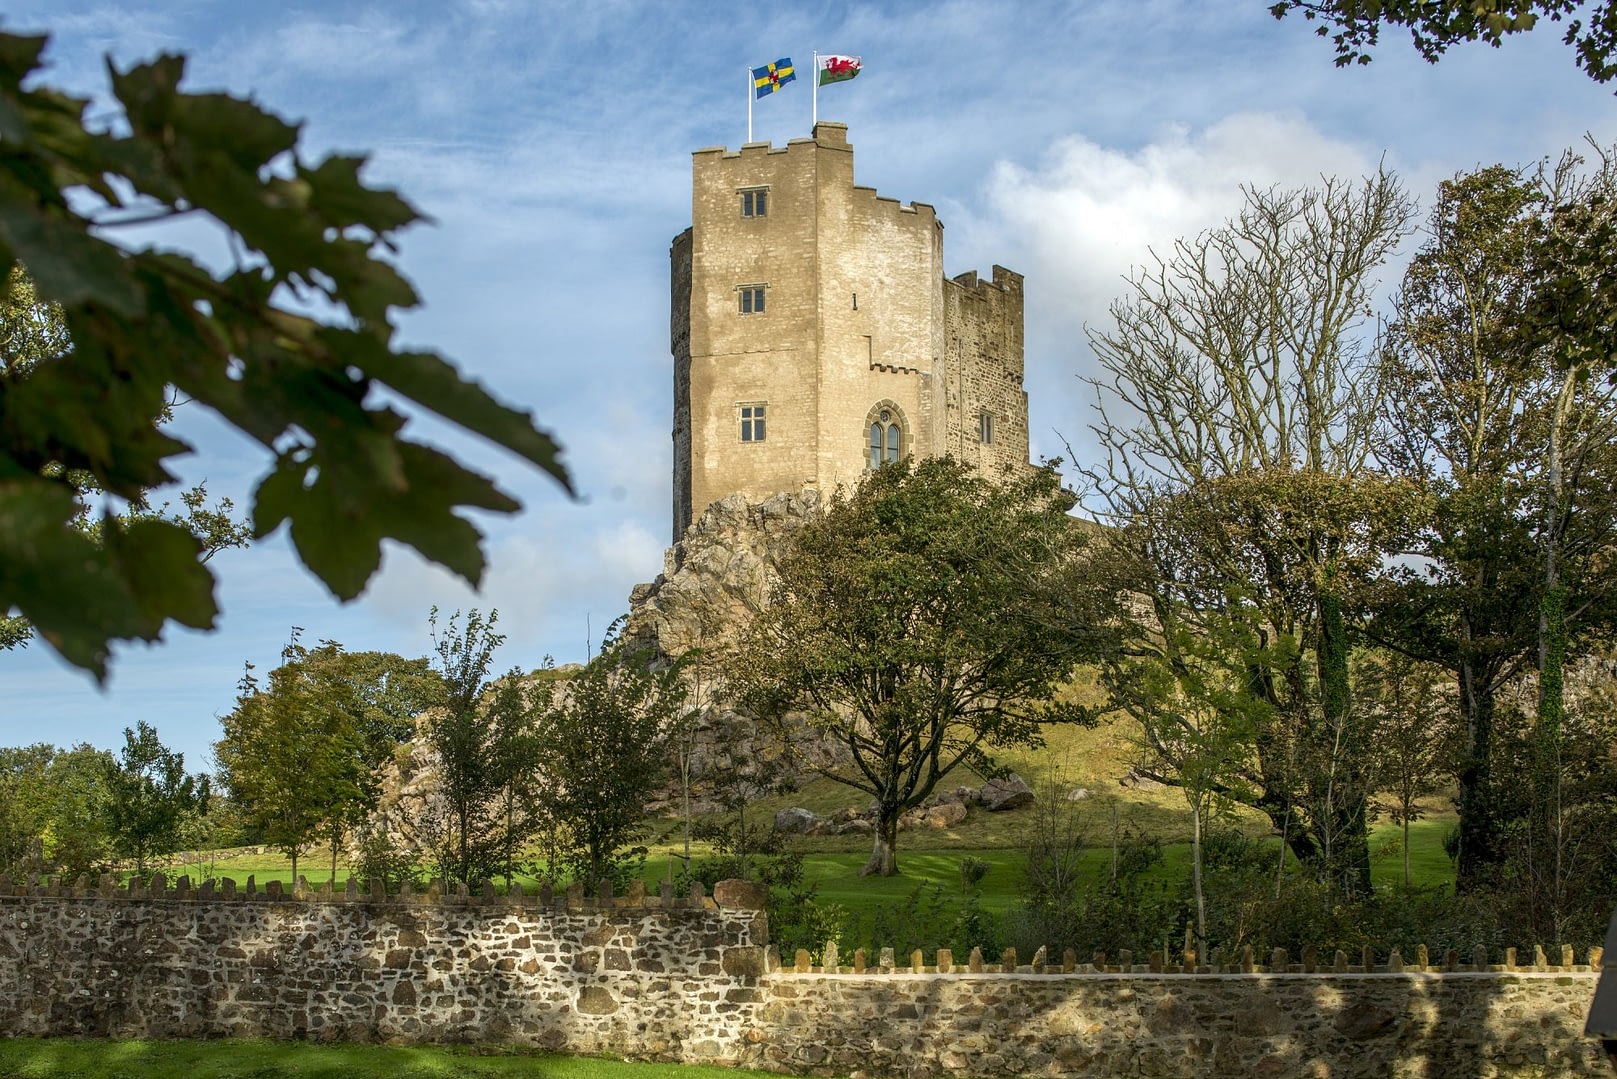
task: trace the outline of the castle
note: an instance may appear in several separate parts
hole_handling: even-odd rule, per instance
[[[853,183],[853,155],[844,123],[819,122],[811,138],[791,140],[784,148],[749,142],[735,152],[713,146],[693,153],[692,225],[672,241],[671,347],[674,358],[673,542],[677,543],[708,504],[734,493],[756,502],[776,493],[854,486],[865,470],[908,456],[952,455],[990,475],[1028,464],[1027,395],[1023,389],[1023,278],[997,265],[990,283],[971,272],[947,279],[943,273],[943,227],[930,204],[904,204]]]

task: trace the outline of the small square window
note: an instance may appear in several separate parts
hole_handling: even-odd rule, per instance
[[[739,405],[740,415],[740,442],[762,442],[765,438],[765,415],[766,405],[761,403]]]
[[[767,216],[768,204],[768,189],[751,189],[741,191],[741,217],[746,218],[751,218]]]
[[[979,441],[984,444],[991,444],[993,440],[993,414],[985,410],[979,413],[978,422],[978,429]]]
[[[765,285],[749,285],[739,287],[739,309],[741,314],[752,314],[765,313]]]

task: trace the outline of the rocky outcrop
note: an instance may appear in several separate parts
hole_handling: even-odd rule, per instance
[[[664,570],[653,582],[634,586],[625,634],[628,639],[672,657],[694,648],[711,648],[731,641],[759,608],[771,583],[771,573],[787,540],[809,520],[821,513],[820,493],[808,490],[796,494],[780,493],[760,503],[749,503],[742,494],[732,495],[711,504],[680,541],[665,553]]]

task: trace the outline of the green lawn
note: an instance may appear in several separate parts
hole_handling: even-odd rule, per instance
[[[439,1079],[443,1077],[563,1079],[735,1079],[736,1071],[721,1067],[626,1063],[614,1060],[529,1053],[509,1049],[478,1047],[331,1045],[228,1040],[172,1041],[0,1038],[0,1075],[17,1079],[257,1079]]]

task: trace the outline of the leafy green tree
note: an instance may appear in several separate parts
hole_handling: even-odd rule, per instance
[[[1204,840],[1211,823],[1236,803],[1252,803],[1249,777],[1253,769],[1256,732],[1271,721],[1267,702],[1250,692],[1246,677],[1253,665],[1261,663],[1250,622],[1246,618],[1181,620],[1170,607],[1162,607],[1163,621],[1153,647],[1131,647],[1113,654],[1103,666],[1102,681],[1112,702],[1138,721],[1145,758],[1137,770],[1153,777],[1167,775],[1181,792],[1191,813],[1191,879],[1195,903],[1195,935],[1205,949],[1208,938],[1207,896],[1204,881]]]
[[[78,531],[80,477],[129,504],[174,481],[166,462],[192,448],[160,427],[175,393],[207,409],[263,447],[272,464],[253,494],[253,532],[262,538],[287,521],[299,557],[342,600],[357,596],[378,567],[383,540],[396,539],[475,583],[485,569],[478,531],[457,512],[464,507],[513,512],[518,502],[441,451],[400,436],[406,420],[387,401],[408,400],[505,447],[567,485],[554,441],[535,427],[531,415],[503,406],[437,355],[394,348],[392,314],[417,302],[415,291],[383,257],[397,232],[420,216],[403,198],[360,181],[360,158],[335,156],[310,165],[297,152],[298,129],[246,101],[220,93],[183,93],[184,59],[173,55],[109,74],[120,114],[88,127],[84,102],[37,81],[46,38],[0,34],[0,104],[7,150],[0,163],[0,299],[12,303],[12,267],[25,263],[43,303],[59,305],[71,347],[37,361],[25,379],[0,381],[0,613],[24,618],[65,659],[104,678],[111,639],[157,640],[168,621],[208,629],[218,613],[199,542],[185,527],[162,519],[101,517],[99,543]],[[180,217],[214,222],[229,237],[238,262],[218,275],[181,254],[120,243],[125,229]],[[296,313],[312,306],[332,312],[325,322]]]
[[[1381,461],[1416,484],[1429,507],[1404,559],[1392,564],[1367,629],[1378,641],[1414,659],[1437,663],[1456,678],[1464,730],[1457,760],[1459,823],[1458,878],[1462,889],[1482,884],[1503,862],[1513,782],[1494,776],[1495,696],[1530,664],[1549,675],[1539,679],[1542,776],[1554,774],[1559,669],[1570,639],[1611,622],[1614,595],[1607,565],[1613,537],[1611,434],[1617,421],[1617,401],[1601,372],[1612,369],[1608,332],[1617,303],[1617,275],[1603,264],[1612,238],[1609,210],[1614,176],[1609,164],[1584,177],[1578,157],[1568,154],[1554,167],[1527,171],[1491,166],[1443,183],[1426,240],[1409,265],[1382,356]],[[1537,765],[1506,761],[1506,776]]]
[[[109,794],[104,779],[113,756],[107,751],[82,743],[69,749],[57,749],[46,769],[46,779],[50,786],[50,816],[44,840],[44,851],[48,867],[68,877],[99,873],[107,867],[112,855],[107,806]]]
[[[210,795],[209,776],[186,774],[183,755],[163,746],[154,727],[140,720],[135,729],[125,728],[125,745],[114,762],[108,761],[104,775],[108,794],[106,809],[111,842],[116,854],[134,861],[136,874],[144,876],[150,863],[178,850],[189,818],[207,812]]]
[[[1541,18],[1567,23],[1563,41],[1575,48],[1578,66],[1597,82],[1609,82],[1617,73],[1617,6],[1607,0],[1355,0],[1281,0],[1269,7],[1277,20],[1299,9],[1309,21],[1321,21],[1315,33],[1331,39],[1336,48],[1336,66],[1369,63],[1383,26],[1409,29],[1414,46],[1427,61],[1435,63],[1451,46],[1461,43],[1483,41],[1497,49],[1506,37],[1534,30]]]
[[[1371,653],[1359,660],[1357,683],[1365,706],[1376,711],[1374,751],[1377,789],[1388,796],[1378,805],[1402,830],[1403,883],[1407,889],[1412,883],[1410,864],[1410,825],[1424,815],[1420,800],[1441,789],[1452,772],[1457,730],[1457,709],[1452,686],[1444,685],[1440,667],[1384,653]]]
[[[331,851],[331,878],[335,879],[337,854],[349,830],[364,816],[377,797],[377,770],[413,732],[413,718],[437,700],[441,689],[425,658],[411,660],[385,653],[350,653],[330,640],[311,650],[300,644],[295,631],[268,683],[260,684],[249,665],[241,680],[236,707],[221,719],[222,737],[214,747],[222,781],[251,828],[289,857],[295,880],[301,855],[321,838]]]
[[[486,619],[474,608],[463,619],[458,611],[440,627],[436,607],[430,617],[437,661],[435,668],[444,685],[441,708],[423,715],[424,738],[436,757],[436,799],[428,811],[430,819],[420,822],[439,870],[447,880],[470,884],[510,872],[512,855],[539,827],[537,816],[519,812],[519,789],[536,770],[535,717],[519,672],[513,670],[496,684],[490,677],[493,655],[506,638],[494,630],[498,613],[492,610]]]
[[[44,859],[43,842],[50,815],[47,769],[55,754],[54,747],[41,743],[32,746],[0,749],[0,870],[12,873],[39,872]]]
[[[1245,683],[1272,720],[1255,732],[1256,770],[1253,800],[1302,859],[1345,886],[1368,889],[1366,729],[1352,709],[1348,669],[1349,611],[1358,583],[1374,569],[1412,510],[1407,484],[1375,475],[1372,457],[1377,378],[1363,333],[1377,270],[1405,234],[1413,207],[1397,180],[1383,173],[1357,184],[1329,181],[1317,191],[1246,190],[1246,204],[1234,220],[1176,246],[1132,277],[1129,294],[1111,305],[1113,327],[1089,332],[1103,375],[1093,380],[1103,461],[1089,470],[1099,514],[1133,547],[1125,553],[1150,609],[1125,625],[1133,648],[1159,650],[1162,628],[1203,616],[1222,622],[1245,619],[1254,647]]]
[[[1101,589],[1085,576],[1085,530],[1066,514],[1074,502],[1050,466],[988,480],[948,457],[895,464],[868,474],[853,493],[836,493],[822,517],[803,526],[780,562],[778,582],[739,650],[730,679],[753,714],[789,735],[792,724],[804,721],[834,742],[840,758],[813,765],[823,776],[870,795],[878,804],[873,850],[862,874],[896,875],[897,822],[904,811],[923,802],[943,778],[962,764],[986,776],[996,771],[989,750],[1040,743],[1044,723],[1089,718],[1081,709],[1057,700],[1056,688],[1079,662],[1096,657],[1109,639]]]
[[[677,666],[652,666],[650,653],[632,651],[616,634],[621,622],[609,630],[599,653],[572,677],[547,684],[546,699],[540,708],[539,783],[550,813],[571,838],[570,863],[576,878],[592,884],[612,875],[624,846],[638,836],[649,794],[669,775],[668,730],[684,709],[686,689]]]

